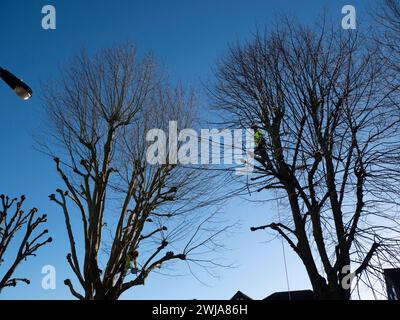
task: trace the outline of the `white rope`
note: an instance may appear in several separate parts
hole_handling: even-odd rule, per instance
[[[281,241],[283,257],[285,270],[286,280],[288,293],[289,301],[291,300],[290,284],[289,280],[287,263],[286,256],[284,240],[283,236],[281,236]],[[277,207],[279,223],[281,223],[280,207],[279,200],[277,200]]]

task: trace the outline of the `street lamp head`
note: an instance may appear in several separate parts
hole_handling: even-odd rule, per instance
[[[2,78],[4,82],[8,84],[8,85],[21,99],[26,100],[30,99],[31,98],[33,93],[31,88],[20,79],[8,71],[0,67],[0,78]]]
[[[24,86],[16,86],[14,89],[14,91],[21,99],[26,100],[30,99],[32,96],[32,91],[30,87],[26,85]]]

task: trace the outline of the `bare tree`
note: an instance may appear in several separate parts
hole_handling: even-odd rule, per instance
[[[38,209],[34,208],[27,212],[23,211],[22,207],[26,197],[22,196],[19,200],[15,198],[12,199],[4,195],[0,195],[1,206],[0,215],[0,268],[7,262],[7,267],[4,274],[0,279],[0,292],[6,287],[14,287],[20,282],[30,283],[30,280],[26,278],[13,278],[13,275],[20,264],[25,260],[31,256],[36,256],[36,252],[43,246],[52,241],[51,236],[45,240],[42,238],[48,233],[47,229],[36,233],[47,220],[46,215],[37,216]],[[10,252],[12,241],[21,238],[15,254]],[[7,259],[8,256],[11,260]]]
[[[399,190],[399,126],[398,85],[389,70],[385,59],[381,59],[377,48],[371,46],[360,33],[334,29],[329,23],[312,27],[302,26],[288,19],[283,19],[273,32],[257,33],[249,43],[233,46],[216,71],[217,82],[211,91],[217,109],[222,110],[227,124],[238,127],[252,127],[263,132],[255,151],[257,163],[252,177],[246,181],[246,188],[257,192],[269,190],[285,205],[281,220],[274,221],[276,216],[271,216],[271,222],[251,230],[271,230],[282,236],[304,264],[315,294],[321,299],[350,299],[352,291],[350,280],[354,275],[357,280],[355,288],[364,283],[375,293],[382,292],[382,266],[399,264],[399,249],[398,200]]]
[[[390,60],[390,66],[398,72],[400,69],[399,65],[400,59],[400,4],[400,0],[384,0],[382,1],[378,1],[377,5],[374,7],[371,13],[373,20],[374,40],[377,42],[381,49],[381,55],[382,59]]]
[[[149,164],[146,154],[147,146],[145,136],[150,129],[156,128],[168,131],[169,120],[177,121],[179,128],[193,127],[195,119],[195,100],[193,94],[184,90],[181,85],[173,86],[157,69],[154,58],[147,56],[140,60],[133,45],[126,45],[111,49],[105,49],[91,59],[85,54],[79,55],[71,64],[55,87],[46,89],[45,103],[49,121],[51,142],[45,144],[54,156],[57,170],[65,186],[49,197],[63,209],[71,251],[66,257],[83,290],[81,294],[75,289],[70,279],[64,280],[72,294],[79,299],[118,299],[122,293],[135,286],[144,284],[150,273],[173,261],[181,260],[212,269],[220,264],[212,258],[217,238],[227,229],[217,230],[215,215],[201,215],[219,190],[210,188],[211,175],[170,161],[166,152],[166,163]],[[76,221],[76,214],[80,216],[80,221]],[[83,250],[83,257],[78,253]]]

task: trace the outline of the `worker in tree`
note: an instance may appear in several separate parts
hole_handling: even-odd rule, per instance
[[[257,125],[254,125],[251,127],[254,132],[254,136],[255,150],[254,152],[255,156],[259,156],[257,160],[261,162],[264,165],[267,159],[266,144],[266,143],[263,130],[258,127]]]
[[[254,140],[256,149],[261,145],[265,143],[264,137],[264,133],[263,132],[257,125],[253,125],[252,128],[252,129],[254,132]]]
[[[125,264],[125,268],[126,270],[130,270],[132,274],[137,274],[139,270],[138,268],[137,259],[139,255],[139,252],[136,250],[132,250],[134,251],[129,252],[127,256]],[[133,262],[133,266],[132,268],[132,264]]]

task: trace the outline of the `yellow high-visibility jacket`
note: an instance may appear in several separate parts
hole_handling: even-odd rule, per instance
[[[257,148],[264,137],[264,133],[263,130],[259,129],[254,133],[254,139],[255,145]]]

